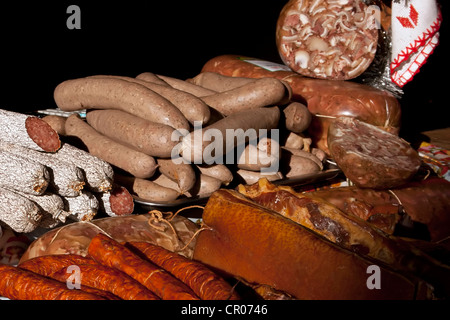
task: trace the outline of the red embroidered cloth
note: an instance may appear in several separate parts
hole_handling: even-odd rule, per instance
[[[419,71],[420,67],[424,64],[439,42],[439,30],[442,20],[442,16],[438,4],[436,0],[393,0],[392,5],[392,40],[391,77],[393,82],[402,87],[414,77]]]

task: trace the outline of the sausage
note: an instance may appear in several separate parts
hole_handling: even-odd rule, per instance
[[[69,279],[73,284],[72,273],[68,267],[73,266],[81,267],[82,266],[91,265],[95,268],[102,267],[89,258],[74,254],[56,254],[52,255],[40,256],[28,260],[19,264],[20,269],[26,270],[67,284]],[[83,279],[76,279],[80,281],[80,289],[87,292],[99,295],[108,300],[119,300],[120,298],[109,292],[89,286],[83,274],[84,269],[80,275]],[[64,272],[65,276],[54,276],[61,270]]]
[[[313,148],[315,147],[311,148],[309,152],[320,160],[322,163],[326,161],[327,160],[327,156],[326,153],[322,150],[318,148]]]
[[[221,181],[223,185],[227,186],[228,185],[233,181],[233,174],[229,168],[226,165],[222,164],[214,164],[208,165],[198,164],[200,165],[196,165],[197,169],[203,174],[217,179]]]
[[[47,278],[29,271],[8,265],[0,264],[0,295],[13,300],[105,300],[103,297],[77,289],[68,289],[66,284],[52,279]]]
[[[86,184],[85,185],[86,189],[92,192],[105,192],[111,190],[114,177],[114,171],[111,165],[98,157],[93,155],[86,151],[76,147],[68,143],[63,143],[60,149],[49,156],[54,157],[55,161],[61,161],[70,162],[81,169],[84,174]]]
[[[260,79],[257,79],[245,85],[226,91],[202,97],[203,101],[212,108],[227,116],[237,112],[252,109],[283,104],[291,98],[290,87],[285,85],[282,81],[274,78],[264,78]]]
[[[151,156],[158,157],[170,157],[172,150],[178,142],[172,139],[172,135],[175,129],[167,125],[162,124],[149,121],[142,118],[120,110],[93,110],[86,113],[86,122],[90,125],[97,131],[102,134],[133,149]]]
[[[275,166],[278,168],[279,164],[280,151],[279,144],[275,151],[275,145],[273,150],[265,151],[267,150],[261,150],[260,145],[263,140],[261,139],[258,144],[250,143],[246,146],[242,153],[238,155],[237,168],[241,169],[253,171],[259,171],[263,168],[267,168]],[[275,141],[271,139],[265,139],[274,142],[270,144],[275,144]]]
[[[49,184],[46,190],[56,193],[62,196],[77,196],[85,186],[85,178],[82,170],[78,167],[69,162],[60,159],[56,162],[52,153],[38,151],[23,147],[17,144],[13,144],[2,141],[0,141],[0,150],[6,152],[13,154],[20,157],[24,157],[32,161],[38,162],[48,168],[50,173],[50,177]]]
[[[373,61],[377,49],[378,37],[378,31],[375,22],[375,11],[371,9],[361,1],[339,0],[325,2],[290,0],[281,11],[276,26],[276,43],[280,56],[286,65],[296,72],[305,76],[323,79],[340,80],[347,80],[355,78],[364,72]]]
[[[68,111],[74,111],[84,109],[112,109],[121,110],[151,121],[167,125],[177,129],[189,130],[189,123],[180,111],[171,103],[160,95],[142,85],[121,79],[103,78],[99,79],[95,78],[78,78],[64,81],[56,86],[54,93],[54,99],[57,105],[61,110]]]
[[[129,215],[134,212],[134,200],[127,188],[115,184],[111,191],[107,192],[100,193],[94,194],[96,196],[99,203],[99,210],[103,211],[109,216],[118,216]]]
[[[240,87],[256,80],[251,78],[237,77],[225,76],[215,72],[202,72],[191,79],[190,82],[205,88],[218,92],[223,92]]]
[[[135,195],[143,200],[154,202],[165,202],[172,201],[178,198],[181,194],[178,190],[169,188],[169,187],[162,186],[155,181],[122,175],[116,175],[116,182],[126,187],[131,194]]]
[[[308,157],[296,155],[283,149],[281,158],[280,163],[281,170],[284,175],[288,178],[293,178],[299,176],[310,174],[314,174],[321,171],[321,169],[317,162]]]
[[[308,129],[312,121],[312,114],[305,105],[299,102],[292,102],[283,109],[285,121],[285,125],[286,129],[292,132],[298,133],[302,133]]]
[[[266,108],[260,108],[249,110],[240,111],[218,121],[213,124],[202,129],[195,130],[182,138],[180,148],[180,152],[184,160],[191,163],[198,164],[203,163],[212,164],[213,162],[220,163],[221,158],[236,147],[241,146],[248,140],[255,139],[259,136],[261,130],[268,130],[277,128],[280,117],[280,111],[278,107],[270,107]],[[216,139],[210,143],[212,137]],[[254,135],[254,137],[249,136]]]
[[[240,177],[243,181],[243,182],[247,184],[251,184],[255,183],[260,179],[266,178],[269,181],[276,181],[284,178],[284,176],[280,171],[269,173],[271,172],[265,172],[265,173],[247,170],[241,169],[239,169],[236,173],[238,177]]]
[[[0,109],[0,125],[3,129],[1,140],[6,142],[18,144],[23,147],[32,149],[37,151],[54,152],[60,148],[61,144],[60,138],[58,134],[50,125],[40,118],[16,112]]]
[[[155,74],[150,72],[144,72],[137,75],[136,78],[137,79],[141,80],[158,84],[166,86],[170,86],[169,84],[160,78]]]
[[[46,277],[58,271],[71,265],[84,265],[89,264],[98,265],[94,260],[89,257],[86,257],[76,254],[67,253],[69,254],[53,254],[34,257],[25,261],[19,263],[18,267]]]
[[[0,176],[0,186],[29,194],[40,195],[45,192],[50,182],[51,177],[48,168],[42,164],[33,160],[3,151],[0,151],[0,166],[2,169],[2,173]]]
[[[315,155],[311,152],[308,152],[304,150],[296,149],[292,148],[282,147],[282,150],[284,154],[288,154],[306,158],[311,160],[315,163],[316,163],[320,170],[324,169],[323,168],[323,160],[320,159]]]
[[[303,76],[289,69],[284,65],[254,58],[235,55],[221,55],[211,59],[203,65],[202,72],[210,71],[230,76],[255,78],[274,77],[286,81],[292,89],[292,100],[304,103],[313,115],[313,119],[307,131],[316,146],[329,154],[327,143],[328,126],[337,117],[343,115],[355,117],[363,121],[377,126],[391,133],[398,134],[401,126],[401,107],[399,102],[393,95],[386,91],[377,89],[371,86],[351,81],[342,81],[315,79]]]
[[[328,136],[328,146],[333,159],[341,169],[348,179],[352,181],[356,186],[362,187],[380,189],[387,189],[397,187],[407,182],[417,173],[422,161],[416,151],[404,140],[396,135],[389,133],[374,126],[351,117],[338,117],[330,126]]]
[[[185,193],[188,197],[206,197],[208,196],[217,190],[222,186],[222,181],[216,178],[202,174],[201,174],[197,177],[196,182],[191,190]]]
[[[98,211],[99,207],[99,202],[97,198],[91,192],[83,190],[78,196],[72,197],[63,197],[65,211],[70,212],[70,218],[76,221],[89,221],[93,219],[96,215]]]
[[[167,76],[158,74],[157,76],[164,81],[174,88],[183,91],[187,92],[195,96],[200,97],[204,97],[209,95],[216,94],[217,92],[194,84],[184,80]]]
[[[127,274],[145,286],[163,300],[198,300],[199,298],[194,294],[190,288],[166,271],[141,258],[123,245],[101,233],[92,238],[88,248],[88,253],[93,259],[99,263],[119,270]]]
[[[127,243],[129,248],[136,250],[151,262],[170,273],[187,285],[203,300],[238,300],[239,296],[234,291],[230,284],[221,277],[200,262],[189,259],[177,253],[172,252],[160,246],[144,242],[133,242]]]
[[[125,80],[143,85],[153,91],[165,98],[181,111],[186,118],[193,126],[195,121],[196,122],[203,124],[209,121],[210,115],[210,108],[199,98],[187,92],[176,89],[166,83],[164,84],[157,83],[150,81],[145,81],[140,79],[122,76],[112,76],[98,75],[92,77],[97,78],[113,78]]]
[[[192,164],[184,163],[185,162],[177,163],[169,159],[157,159],[158,169],[161,173],[177,183],[179,189],[182,194],[192,189],[195,184],[196,180],[196,175]]]
[[[280,291],[284,291],[298,299],[337,299],[341,300],[370,299],[415,299],[415,279],[408,279],[402,275],[393,272],[389,268],[379,265],[381,289],[372,290],[366,285],[370,275],[367,271],[372,262],[334,245],[300,225],[247,199],[236,191],[220,189],[209,198],[202,215],[204,225],[208,228],[202,231],[198,236],[193,258],[213,268],[252,283],[269,285]]]
[[[289,132],[286,137],[284,143],[284,147],[290,148],[293,149],[303,149],[308,148],[307,143],[305,143],[306,138],[302,134],[298,134],[293,132]]]
[[[166,188],[173,189],[171,190],[176,190],[180,196],[182,194],[179,186],[174,180],[170,179],[167,175],[163,174],[158,174],[151,178],[150,181],[153,182],[159,186]]]
[[[0,221],[6,224],[13,230],[20,233],[24,233],[31,232],[37,228],[43,216],[42,210],[33,201],[13,191],[0,187]]]
[[[42,120],[49,124],[53,130],[54,130],[60,135],[66,135],[65,130],[65,125],[66,117],[62,116],[54,115],[47,115],[43,117],[42,116]]]
[[[60,195],[48,192],[41,195],[34,195],[26,194],[22,192],[14,191],[24,197],[32,201],[37,205],[41,212],[42,216],[39,222],[39,228],[53,228],[57,226],[62,223],[66,223],[66,219],[70,214],[70,212],[65,211],[64,201]]]
[[[109,163],[128,172],[133,175],[140,178],[147,178],[152,176],[156,170],[157,167],[155,159],[151,156],[135,150],[116,142],[98,132],[94,129],[77,115],[70,115],[66,122],[66,131],[68,135],[78,137],[84,144],[87,148],[88,152],[95,156],[100,158]]]
[[[135,280],[119,270],[101,265],[95,264],[80,264],[76,266],[79,268],[81,277],[81,284],[87,286],[111,293],[123,300],[159,300],[159,298],[152,292]],[[65,268],[62,269],[51,274],[50,277],[61,282],[65,282],[70,279],[71,273]]]

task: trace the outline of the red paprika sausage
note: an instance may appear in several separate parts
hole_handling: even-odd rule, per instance
[[[200,299],[192,292],[192,290],[179,280],[174,277],[168,272],[141,258],[123,245],[107,236],[100,233],[93,238],[88,248],[89,255],[97,262],[106,266],[120,270],[133,278],[155,293],[163,300],[196,300]]]
[[[129,245],[140,252],[153,263],[169,272],[184,283],[188,285],[202,300],[235,300],[239,299],[238,295],[234,292],[230,284],[203,264],[197,261],[191,260],[179,254],[170,251],[162,247],[146,242],[130,242]]]

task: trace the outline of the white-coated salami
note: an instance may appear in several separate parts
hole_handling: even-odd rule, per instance
[[[58,133],[46,122],[40,118],[37,117],[11,111],[0,109],[0,125],[3,129],[2,133],[1,140],[10,143],[14,143],[24,147],[39,151],[54,152],[60,148],[61,142]]]
[[[378,40],[378,34],[376,18],[378,12],[375,6],[368,6],[361,0],[290,0],[281,11],[277,22],[276,37],[278,51],[284,63],[294,71],[306,76],[323,79],[346,80],[357,77],[367,69],[375,57]]]
[[[350,181],[359,187],[363,188],[386,189],[397,187],[404,184],[416,174],[421,164],[421,160],[418,154],[410,145],[410,144],[398,136],[387,132],[374,126],[351,117],[339,117],[330,125],[328,135],[328,143],[332,157]]]
[[[50,177],[48,188],[46,190],[56,193],[62,196],[78,196],[85,184],[85,178],[82,170],[78,167],[72,164],[62,160],[57,161],[53,158],[51,153],[37,151],[14,144],[0,141],[0,150],[20,157],[23,157],[41,164],[49,169]]]

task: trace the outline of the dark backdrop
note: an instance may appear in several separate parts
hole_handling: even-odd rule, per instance
[[[207,60],[221,54],[240,54],[280,62],[275,45],[275,25],[280,11],[287,0],[260,1],[256,0],[202,1],[124,1],[120,2],[84,1],[63,1],[47,4],[42,1],[29,3],[19,2],[0,6],[0,37],[2,87],[0,98],[0,108],[21,111],[30,111],[55,107],[52,96],[54,87],[66,79],[95,74],[116,74],[133,76],[146,71],[182,78],[186,78],[196,75]],[[448,50],[448,1],[442,1],[444,21],[441,30],[441,43],[413,81],[404,87],[404,95],[401,100],[403,115],[403,130],[406,134],[444,127],[450,124],[447,116],[449,105],[446,94],[450,89],[447,83],[449,77]],[[77,4],[81,10],[81,30],[69,30],[66,26],[67,15],[66,10],[70,4]]]

